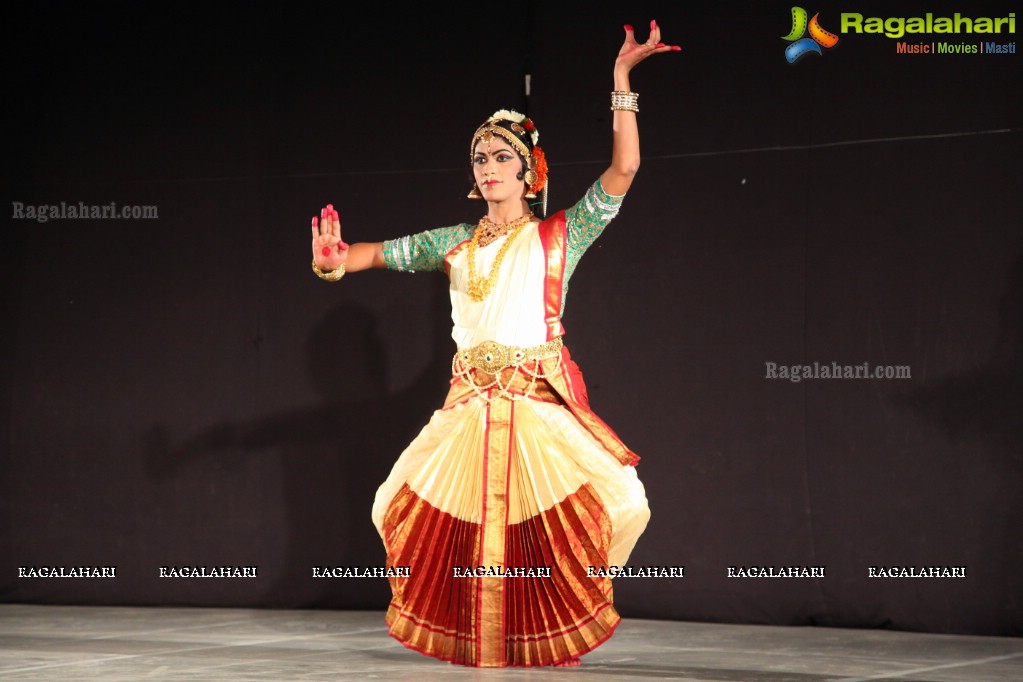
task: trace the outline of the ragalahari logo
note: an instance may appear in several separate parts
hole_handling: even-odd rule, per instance
[[[793,64],[811,52],[822,55],[821,47],[828,48],[834,47],[839,41],[838,36],[822,28],[818,22],[819,13],[816,14],[807,22],[807,13],[802,7],[792,7],[792,28],[789,34],[782,38],[792,43],[785,48],[785,55],[788,62]],[[803,37],[808,30],[810,37]]]

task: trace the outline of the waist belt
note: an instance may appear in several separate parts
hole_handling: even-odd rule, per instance
[[[493,341],[487,341],[467,349],[460,349],[455,356],[455,362],[461,364],[466,368],[472,368],[481,370],[489,374],[496,374],[507,368],[519,366],[527,362],[555,357],[559,355],[563,346],[563,342],[560,336],[551,341],[532,347],[507,346]]]
[[[560,358],[563,342],[561,336],[545,343],[531,347],[509,346],[492,341],[486,341],[470,348],[460,349],[455,353],[452,364],[452,375],[462,379],[472,386],[478,396],[489,402],[490,398],[486,393],[492,388],[496,388],[499,396],[515,400],[529,397],[535,388],[537,379],[544,371],[539,365],[532,368],[526,367],[526,363],[557,357]],[[512,382],[513,375],[502,382],[502,373],[508,369],[520,370],[529,376],[530,381],[523,392],[519,393],[513,389]],[[480,372],[484,376],[477,377],[473,370]],[[482,383],[476,379],[483,379]]]

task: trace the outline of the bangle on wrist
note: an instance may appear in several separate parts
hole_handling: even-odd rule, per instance
[[[331,271],[325,272],[319,269],[314,259],[312,262],[312,271],[320,278],[327,281],[335,282],[339,280],[344,276],[346,271],[345,264],[341,263],[338,268]]]
[[[627,91],[611,91],[611,110],[616,111],[616,110],[638,112],[638,93]]]

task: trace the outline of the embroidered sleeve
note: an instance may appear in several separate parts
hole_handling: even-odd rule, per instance
[[[571,275],[583,254],[597,238],[606,226],[617,214],[625,195],[611,195],[606,193],[598,179],[578,202],[565,213],[568,237],[565,276],[566,281]]]
[[[444,258],[447,253],[461,242],[471,237],[472,229],[467,223],[453,226],[434,229],[383,242],[383,254],[387,269],[407,272],[439,270],[444,270]]]

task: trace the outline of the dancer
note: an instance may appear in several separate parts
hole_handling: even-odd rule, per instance
[[[409,648],[455,663],[485,667],[569,665],[610,637],[620,618],[613,606],[611,581],[600,568],[624,565],[650,516],[644,490],[634,470],[638,458],[590,408],[581,373],[569,354],[561,321],[569,280],[583,253],[615,215],[640,165],[637,94],[630,90],[629,72],[649,55],[681,49],[660,42],[660,28],[652,21],[649,40],[639,44],[630,25],[614,66],[612,164],[573,207],[547,216],[547,166],[534,121],[516,112],[501,109],[474,132],[469,149],[475,183],[468,196],[486,201],[486,212],[477,225],[459,224],[383,242],[346,244],[341,238],[338,212],[329,204],[312,223],[314,273],[333,282],[349,273],[377,267],[403,271],[444,270],[449,278],[455,343],[451,387],[444,405],[400,456],[376,495],[372,517],[386,548],[388,565],[411,567],[409,577],[390,578],[393,597],[386,618],[391,634]]]

